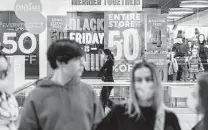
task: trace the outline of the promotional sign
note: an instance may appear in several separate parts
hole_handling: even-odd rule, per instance
[[[29,32],[25,29],[25,23],[17,18],[14,12],[12,11],[3,11],[1,12],[0,13],[0,40],[1,52],[6,55],[25,55],[25,75],[26,79],[29,78],[35,78],[35,79],[39,77],[39,36],[37,35],[35,35]]]
[[[165,82],[167,81],[167,62],[168,64],[167,57],[167,53],[166,51],[162,52],[152,51],[147,52],[145,54],[145,58],[146,56],[147,61],[152,62],[156,65],[157,65],[158,68],[157,69],[159,72],[160,79]]]
[[[136,12],[132,13],[125,13],[127,12],[122,13],[114,12],[107,12],[109,13],[105,13],[105,48],[109,48],[112,52],[114,54],[115,62],[113,70],[113,74],[115,78],[117,78],[122,79],[122,78],[126,79],[130,78],[130,73],[132,69],[132,64],[135,60],[140,59],[144,49],[144,15],[140,13]]]
[[[146,34],[147,38],[147,50],[158,50],[162,51],[163,50],[167,50],[167,45],[168,47],[167,42],[167,16],[161,15],[148,15],[147,18],[147,36]]]
[[[57,40],[64,39],[68,39],[77,41],[85,52],[85,70],[83,76],[84,77],[97,77],[98,72],[103,64],[102,60],[101,49],[103,49],[104,45],[104,13],[94,13],[90,12],[92,13],[68,13],[67,16],[48,16],[48,45]],[[50,75],[52,71],[51,68],[48,72],[49,76]]]
[[[71,0],[70,6],[69,6],[71,10],[69,11],[77,12],[81,12],[98,11],[103,11],[101,12],[108,11],[141,11],[142,9],[142,0]]]

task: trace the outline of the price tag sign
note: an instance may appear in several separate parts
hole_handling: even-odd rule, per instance
[[[130,13],[113,12],[109,12],[105,14],[105,48],[109,48],[112,52],[113,53],[115,58],[115,62],[113,71],[114,73],[114,77],[117,78],[121,79],[122,78],[127,79],[125,78],[130,78],[130,73],[132,69],[132,63],[136,60],[142,57],[141,56],[141,55],[144,48],[144,15],[138,12]]]

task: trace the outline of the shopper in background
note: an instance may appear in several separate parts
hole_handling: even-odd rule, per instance
[[[144,62],[137,63],[134,67],[132,73],[131,80],[130,93],[130,97],[128,102],[121,105],[115,106],[110,112],[102,121],[98,126],[96,130],[181,130],[178,120],[175,114],[169,111],[165,110],[163,103],[163,92],[162,88],[161,81],[159,81],[158,74],[156,70],[157,67],[152,63]]]
[[[171,75],[172,79],[172,81],[176,81],[178,68],[178,64],[177,61],[174,57],[174,56],[175,55],[173,51],[170,55],[170,60],[168,70],[168,74]]]
[[[80,81],[83,69],[83,63],[82,58],[84,55],[84,53],[77,42],[68,40],[60,40],[53,43],[49,47],[47,54],[47,58],[54,72],[53,77],[44,79],[37,83],[37,84],[33,91],[28,96],[23,109],[20,122],[19,130],[77,130],[91,130],[95,128],[97,123],[100,122],[104,115],[101,103],[97,98],[91,86]]]
[[[196,81],[196,80],[198,77],[199,72],[203,72],[204,71],[203,66],[201,60],[200,56],[199,58],[198,50],[196,49],[192,49],[192,54],[189,59],[188,61],[189,65],[190,79],[190,81]]]
[[[172,50],[175,54],[175,57],[178,63],[178,67],[177,78],[178,81],[183,80],[185,80],[185,76],[186,70],[187,69],[186,66],[187,65],[185,61],[186,57],[188,54],[188,48],[187,43],[186,45],[183,41],[183,38],[180,37],[182,37],[179,33],[178,36],[176,40],[176,42],[173,46]]]
[[[196,41],[197,42],[198,41],[198,37],[200,33],[198,29],[199,28],[195,28],[195,33],[194,31],[195,34],[193,38],[192,37],[192,41]]]
[[[183,31],[182,30],[178,30],[177,37],[178,38],[183,38]]]
[[[193,127],[192,130],[208,130],[208,73],[203,73],[205,74],[200,75],[197,82],[195,87],[197,88],[196,91],[193,92],[193,95],[198,104],[196,104],[195,108],[197,112],[198,113],[202,113],[203,115],[203,116],[202,120]],[[193,100],[191,100],[191,105],[193,105]]]
[[[199,49],[199,56],[201,59],[203,65],[203,69],[204,67],[205,71],[208,71],[208,65],[207,61],[208,57],[208,49],[206,46],[205,48],[206,39],[205,41],[205,36],[202,34],[201,33],[198,37]]]
[[[114,60],[114,56],[109,49],[104,49],[104,51],[103,51],[105,55],[105,62],[103,66],[101,67],[98,75],[101,76],[102,76],[102,81],[107,82],[114,82],[113,75],[113,70]],[[100,99],[102,103],[104,110],[105,112],[105,109],[106,105],[107,107],[111,108],[115,105],[114,104],[109,98],[111,91],[113,88],[113,86],[103,86],[100,94]]]
[[[16,100],[14,96],[9,92],[7,88],[9,87],[8,84],[8,83],[10,79],[8,79],[8,75],[9,71],[8,72],[9,67],[9,63],[6,57],[1,53],[0,54],[0,130],[16,130],[16,122],[18,118],[19,114],[18,116],[19,109],[18,111],[18,105]]]

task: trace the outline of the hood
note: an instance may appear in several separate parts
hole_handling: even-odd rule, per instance
[[[74,86],[79,83],[80,83],[80,78],[78,77],[74,78],[72,78],[72,80],[68,82],[65,86],[62,86],[62,85],[51,80],[51,78],[45,78],[40,80],[36,82],[36,85],[40,87],[50,87],[54,86],[61,87],[70,86]]]

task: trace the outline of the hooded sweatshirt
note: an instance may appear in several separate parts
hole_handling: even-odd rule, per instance
[[[90,86],[82,82],[81,82],[79,78],[73,78],[69,83],[64,86],[55,83],[49,79],[47,79],[40,81],[32,92],[28,96],[23,109],[19,126],[19,130],[91,130],[95,128],[96,124],[100,122],[104,115],[102,107],[93,90]]]

